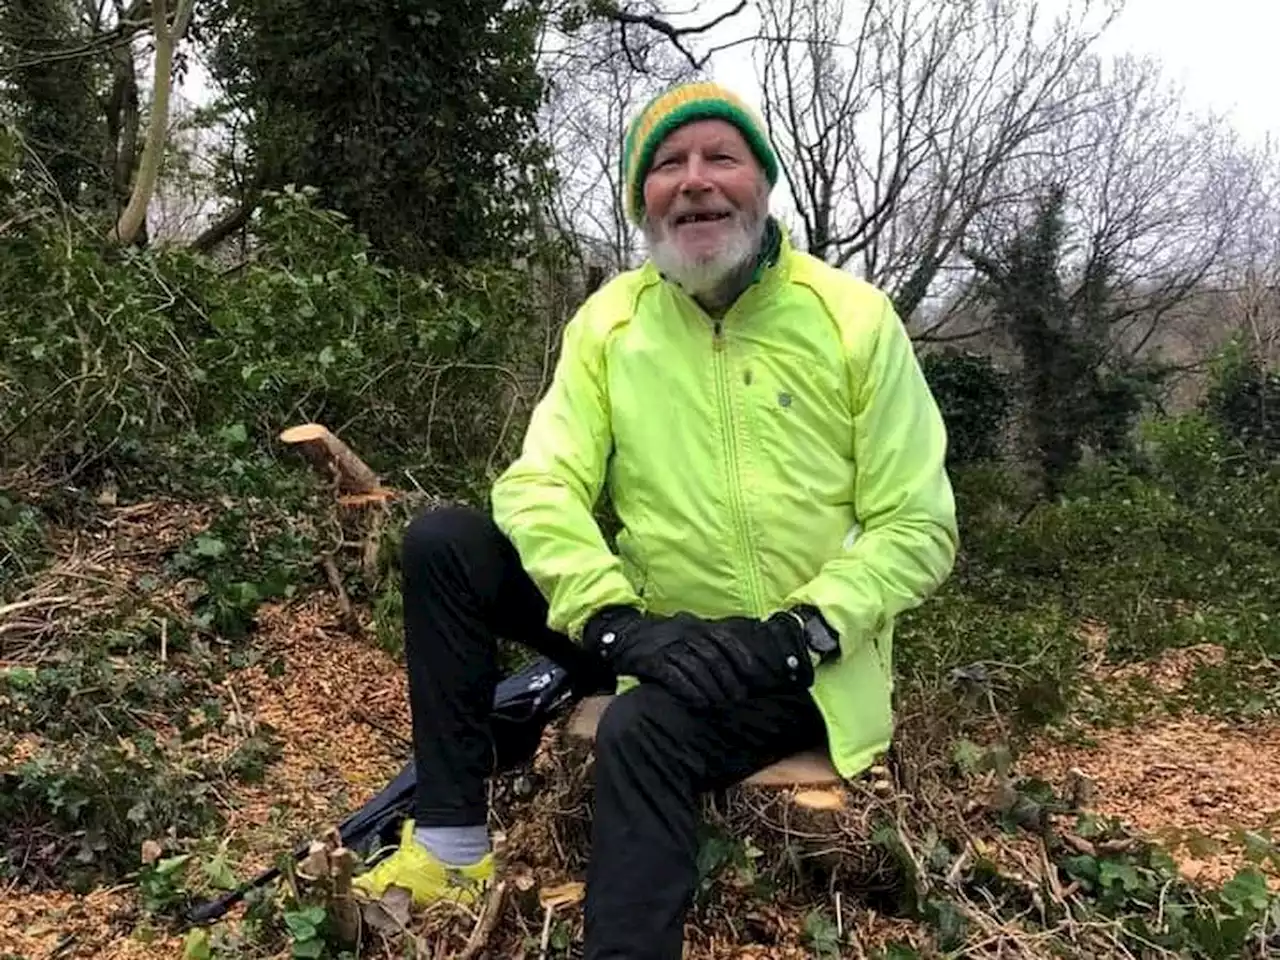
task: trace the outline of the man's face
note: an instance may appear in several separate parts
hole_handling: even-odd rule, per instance
[[[710,292],[757,251],[767,211],[768,185],[762,169],[738,129],[727,121],[708,119],[680,126],[659,145],[644,184],[645,230],[656,265],[695,295]]]

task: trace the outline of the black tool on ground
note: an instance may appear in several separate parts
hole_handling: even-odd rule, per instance
[[[575,688],[572,676],[562,667],[545,656],[530,663],[499,682],[495,690],[491,721],[495,749],[497,773],[507,771],[532,758],[546,725],[587,691]],[[398,844],[400,824],[412,809],[416,780],[416,767],[411,760],[383,790],[344,820],[338,827],[343,845],[361,854],[371,863],[369,855],[376,850]],[[253,889],[262,887],[279,877],[279,869],[274,866],[222,897],[195,905],[188,911],[186,919],[190,925],[206,924],[220,918]],[[294,850],[295,861],[307,856],[309,842]]]

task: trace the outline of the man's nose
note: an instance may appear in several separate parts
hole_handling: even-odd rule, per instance
[[[705,192],[711,189],[713,185],[708,175],[709,171],[708,167],[703,159],[696,154],[690,156],[686,162],[680,186],[682,193],[698,193]]]

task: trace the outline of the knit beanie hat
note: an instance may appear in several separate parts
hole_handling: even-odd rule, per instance
[[[623,151],[625,198],[628,215],[636,225],[642,222],[644,213],[643,183],[656,151],[663,140],[678,127],[695,120],[720,119],[735,125],[762,166],[770,186],[775,186],[778,174],[778,163],[765,131],[765,126],[759,115],[740,98],[714,82],[693,82],[674,87],[652,99],[633,120],[627,131]]]

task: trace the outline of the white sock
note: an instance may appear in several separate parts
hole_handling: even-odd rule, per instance
[[[486,824],[470,826],[416,827],[414,831],[414,839],[442,862],[451,866],[468,866],[480,862],[490,850],[490,840]]]

